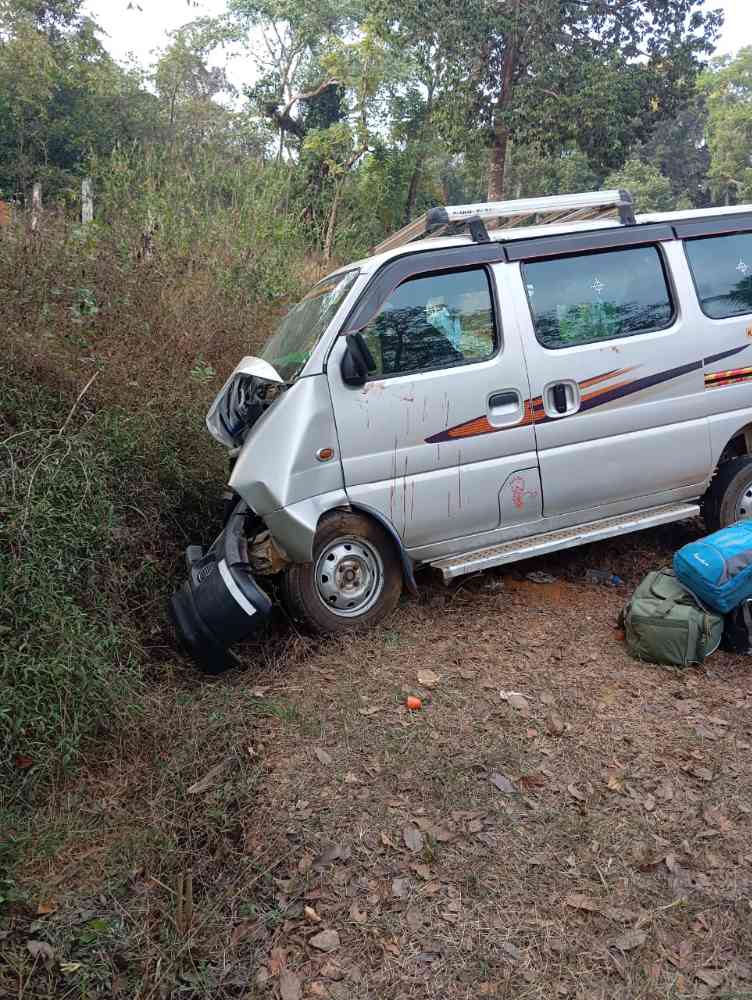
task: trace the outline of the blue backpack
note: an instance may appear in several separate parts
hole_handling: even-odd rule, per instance
[[[687,544],[675,554],[673,564],[676,577],[706,604],[717,611],[726,614],[746,600],[752,598],[752,520],[745,520],[723,529],[695,542]]]

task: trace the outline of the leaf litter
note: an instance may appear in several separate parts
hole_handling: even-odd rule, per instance
[[[528,587],[522,601],[511,576],[503,594],[484,598],[478,583],[470,602],[460,590],[439,625],[456,636],[458,653],[444,659],[465,683],[442,687],[442,711],[426,714],[405,730],[403,697],[416,681],[416,661],[381,655],[367,635],[311,653],[304,665],[288,664],[290,680],[302,684],[304,716],[322,720],[312,742],[302,728],[269,718],[254,720],[255,766],[265,770],[253,809],[242,821],[241,849],[274,866],[272,896],[254,882],[247,897],[280,915],[273,927],[256,918],[246,921],[228,960],[247,964],[250,953],[268,956],[271,942],[285,944],[259,968],[247,968],[251,991],[264,968],[264,996],[358,998],[367,983],[374,996],[400,997],[419,988],[412,976],[429,977],[435,995],[572,995],[569,976],[577,977],[578,996],[629,1000],[635,995],[667,996],[681,974],[684,994],[702,996],[724,984],[730,994],[752,971],[738,948],[742,927],[732,902],[744,861],[750,806],[744,755],[710,738],[699,751],[695,726],[699,711],[728,719],[733,749],[749,727],[748,666],[719,652],[709,673],[677,677],[628,660],[612,631],[620,600],[605,592],[601,607],[580,601],[572,584],[572,605],[550,603],[542,588]],[[206,853],[201,899],[219,900],[213,882],[236,870],[231,837],[223,830],[219,848]],[[398,610],[400,632],[430,645],[439,626],[429,607],[406,605]],[[533,725],[540,735],[528,737],[523,703],[501,706],[493,693],[514,689],[531,711],[546,706]],[[341,654],[331,685],[303,687],[309,666],[328,666]],[[468,956],[490,951],[498,958],[498,969],[481,982]],[[339,944],[329,953],[312,942],[328,929],[338,933]],[[366,665],[352,690],[343,670],[354,658]],[[352,781],[332,766],[346,746]],[[237,910],[217,935],[218,948],[226,948],[228,930],[237,924]],[[202,927],[199,945],[205,955],[215,946]],[[493,617],[501,610],[516,623],[512,632]],[[677,714],[678,691],[696,705]],[[50,899],[56,890],[38,887],[34,899]],[[328,748],[312,747],[325,731]]]

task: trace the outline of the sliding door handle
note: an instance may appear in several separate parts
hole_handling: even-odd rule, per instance
[[[568,408],[566,387],[560,383],[554,386],[552,392],[553,402],[555,410],[560,414],[565,414]]]
[[[561,380],[563,381],[548,384],[544,389],[542,395],[545,414],[552,419],[557,419],[577,412],[581,404],[581,395],[578,383],[572,380]]]

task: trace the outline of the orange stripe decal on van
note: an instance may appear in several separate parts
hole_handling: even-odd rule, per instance
[[[580,390],[593,389],[581,395],[580,413],[653,387],[662,383],[700,370],[704,367],[740,353],[752,345],[744,345],[701,360],[635,379],[616,382],[609,381],[638,370],[640,366],[612,370],[578,382]],[[498,427],[492,426],[486,414],[442,431],[425,439],[427,443],[438,443],[548,422],[554,419],[546,414],[542,397],[525,400],[523,418],[516,423]],[[704,376],[705,388],[713,388],[727,386],[752,379],[752,366],[718,372],[707,372]]]

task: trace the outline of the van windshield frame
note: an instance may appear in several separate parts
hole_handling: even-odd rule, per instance
[[[299,376],[339,308],[350,291],[360,272],[356,268],[338,272],[323,279],[313,286],[300,302],[290,309],[259,356],[271,364],[285,383],[291,383]]]

